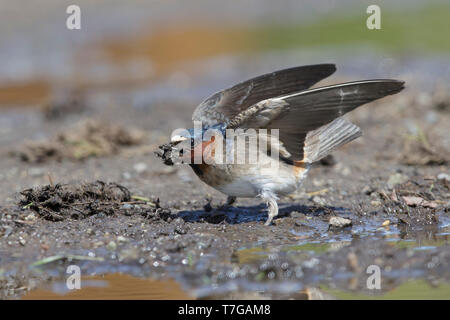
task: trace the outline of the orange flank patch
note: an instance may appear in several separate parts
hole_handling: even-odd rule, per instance
[[[305,172],[306,168],[306,165],[304,161],[302,160],[300,161],[294,161],[293,167],[294,171],[294,175],[297,176],[301,175]]]

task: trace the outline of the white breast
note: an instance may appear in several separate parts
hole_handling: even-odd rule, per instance
[[[220,191],[230,196],[243,197],[256,197],[264,190],[268,190],[277,195],[280,196],[289,194],[297,190],[306,176],[309,168],[308,168],[300,175],[295,176],[292,169],[289,167],[280,166],[278,170],[266,170],[256,167],[245,175],[234,175],[233,181],[216,187]]]

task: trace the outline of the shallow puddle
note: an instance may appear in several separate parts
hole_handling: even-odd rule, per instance
[[[321,288],[323,292],[327,293],[336,298],[342,300],[380,299],[387,300],[414,300],[418,299],[423,300],[445,300],[450,298],[450,285],[445,283],[435,287],[422,280],[411,280],[413,281],[408,281],[393,289],[383,294],[379,294],[376,289],[372,295],[355,293],[339,290],[335,290],[327,288]]]
[[[123,300],[127,299],[140,300],[163,300],[194,299],[184,291],[178,283],[173,280],[160,280],[142,279],[119,273],[96,276],[82,277],[81,282],[81,289],[75,289],[71,290],[67,288],[65,281],[60,280],[52,283],[46,287],[30,291],[30,292],[21,298],[25,300],[54,300],[58,299],[71,300],[83,299],[92,300],[102,299],[113,300]]]

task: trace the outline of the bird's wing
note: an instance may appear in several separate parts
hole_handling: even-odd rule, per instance
[[[308,133],[321,127],[350,111],[364,104],[391,94],[395,94],[404,88],[404,82],[395,80],[366,80],[335,85],[308,90],[259,102],[236,116],[229,121],[230,127],[279,129],[279,138],[287,150],[291,155],[290,160],[303,160],[304,143]]]
[[[319,81],[329,76],[335,72],[336,68],[334,64],[320,64],[314,65],[303,66],[286,69],[262,75],[240,83],[232,87],[216,93],[211,96],[202,102],[195,110],[192,117],[192,121],[202,121],[203,125],[210,126],[222,123],[227,124],[229,120],[245,110],[249,107],[263,100],[289,94],[307,89]]]

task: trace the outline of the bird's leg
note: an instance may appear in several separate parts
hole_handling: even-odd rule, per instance
[[[234,196],[228,196],[225,204],[222,205],[217,208],[220,209],[225,209],[231,206],[236,201],[236,197]]]
[[[268,218],[265,223],[266,227],[272,223],[273,218],[277,216],[278,212],[277,197],[271,193],[263,193],[262,192],[261,197],[265,200],[268,207]]]
[[[233,205],[236,200],[236,197],[234,196],[228,196],[227,199],[225,206],[229,206]]]

